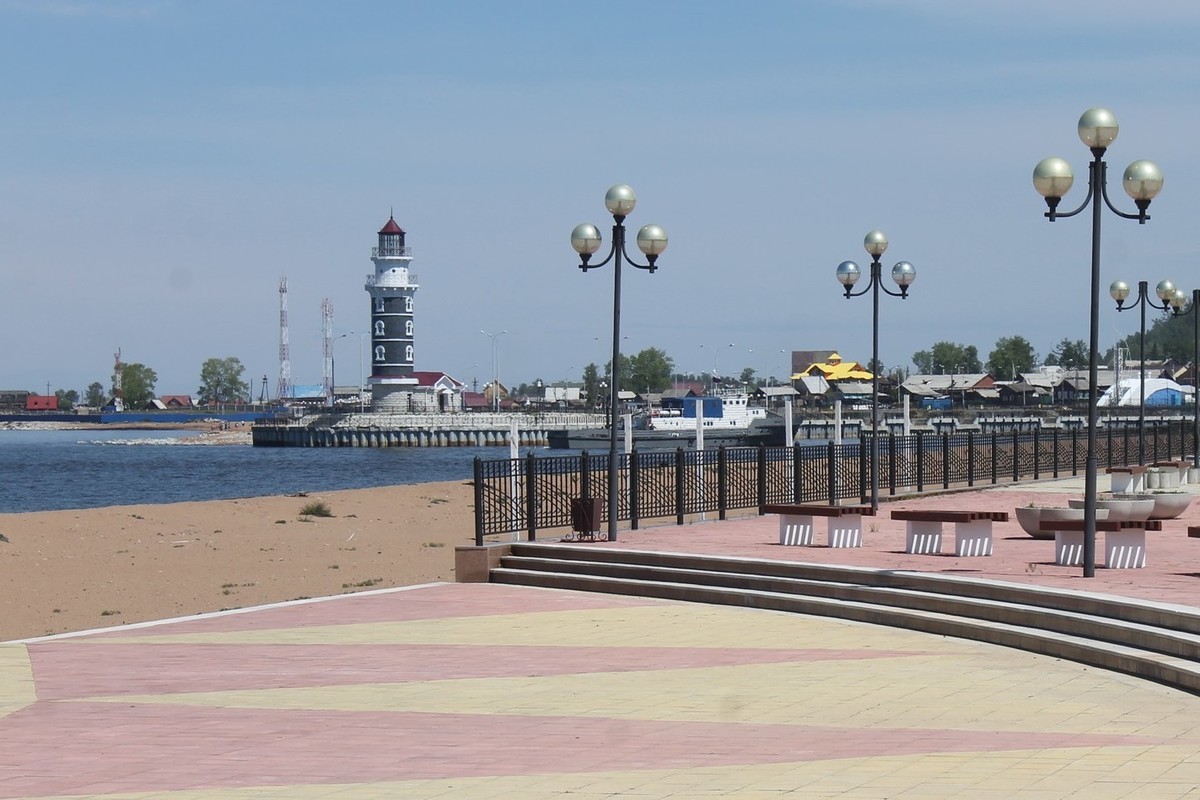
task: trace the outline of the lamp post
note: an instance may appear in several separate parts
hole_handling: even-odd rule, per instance
[[[1175,316],[1193,315],[1194,345],[1192,370],[1193,382],[1193,468],[1200,471],[1200,362],[1200,304],[1200,289],[1193,289],[1191,303],[1187,305],[1187,297],[1183,290],[1176,289],[1171,304]],[[1186,304],[1188,310],[1182,310]]]
[[[600,380],[599,387],[603,396],[601,400],[601,406],[603,407],[605,414],[605,427],[608,427],[610,423],[609,418],[609,403],[607,391],[609,385],[606,380]]]
[[[624,219],[635,209],[636,195],[630,186],[620,184],[610,187],[605,196],[605,207],[613,215],[612,242],[608,255],[599,264],[590,264],[589,259],[600,249],[601,239],[599,228],[589,223],[578,224],[572,231],[571,239],[573,248],[580,256],[580,270],[585,271],[604,266],[612,260],[614,268],[614,287],[610,399],[609,454],[607,469],[608,501],[608,540],[617,541],[618,496],[618,440],[616,419],[620,381],[620,301],[622,260],[627,260],[630,265],[654,273],[657,259],[667,246],[668,238],[664,228],[653,224],[643,226],[636,235],[637,246],[647,259],[647,264],[643,265],[632,260],[626,251]]]
[[[359,388],[358,386],[360,413],[365,413],[364,371],[363,360],[363,349],[365,337],[370,336],[370,331],[367,331],[358,333],[359,339],[359,351],[358,355],[359,365]]]
[[[1138,449],[1139,465],[1145,465],[1144,439],[1145,427],[1145,360],[1146,306],[1165,311],[1171,307],[1176,299],[1176,288],[1170,280],[1161,280],[1156,287],[1156,294],[1162,303],[1156,303],[1148,296],[1148,281],[1138,281],[1138,298],[1132,305],[1126,306],[1124,302],[1130,294],[1130,287],[1126,282],[1119,280],[1112,283],[1110,287],[1110,296],[1116,301],[1118,311],[1140,308],[1140,331],[1139,346],[1140,350],[1139,373],[1139,410],[1138,427],[1139,445]],[[1121,386],[1117,385],[1117,398],[1121,396]]]
[[[498,414],[499,408],[498,364],[497,337],[507,333],[507,329],[492,333],[481,330],[479,332],[491,339],[492,386],[493,398],[493,411]]]
[[[337,409],[336,363],[335,352],[335,348],[331,343],[330,352],[330,378],[332,394],[332,406],[335,413]],[[355,334],[353,330],[336,336],[331,340],[334,344],[339,340]]]
[[[1074,179],[1070,165],[1063,159],[1055,157],[1045,158],[1034,167],[1033,186],[1045,199],[1048,209],[1045,215],[1052,223],[1058,218],[1075,216],[1091,205],[1092,211],[1091,242],[1090,296],[1088,436],[1085,475],[1083,577],[1094,577],[1095,565],[1097,478],[1097,386],[1098,377],[1097,354],[1099,343],[1099,262],[1102,207],[1101,202],[1119,217],[1138,220],[1141,225],[1149,218],[1145,211],[1163,186],[1163,176],[1156,164],[1145,160],[1135,161],[1126,168],[1122,180],[1124,189],[1135,202],[1139,213],[1131,214],[1120,211],[1112,204],[1107,191],[1107,165],[1104,158],[1107,149],[1117,136],[1119,128],[1115,115],[1106,108],[1092,108],[1081,114],[1077,128],[1079,137],[1094,157],[1090,163],[1088,192],[1082,204],[1073,211],[1064,213],[1057,210],[1061,199],[1071,187]]]
[[[880,257],[888,248],[888,239],[882,231],[873,230],[864,237],[864,247],[872,258],[868,283],[858,292],[852,291],[861,274],[859,266],[853,261],[845,261],[838,265],[836,272],[837,279],[843,284],[845,298],[860,296],[870,291],[872,295],[872,342],[871,455],[870,500],[872,509],[878,510],[878,480],[879,458],[878,431],[879,361],[879,292],[881,288],[886,294],[906,299],[909,285],[915,280],[916,272],[912,264],[906,261],[897,262],[893,267],[891,273],[893,281],[898,285],[900,291],[892,291],[884,285],[882,279]]]

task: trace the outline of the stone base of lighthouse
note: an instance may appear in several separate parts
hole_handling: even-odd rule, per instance
[[[371,379],[371,411],[377,413],[413,413],[414,409],[414,392],[418,385],[417,378],[394,378],[392,379]]]

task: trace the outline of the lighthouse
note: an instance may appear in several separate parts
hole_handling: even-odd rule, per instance
[[[412,253],[405,241],[405,232],[392,217],[378,233],[377,246],[372,249],[371,259],[374,264],[374,273],[367,276],[365,288],[370,296],[371,310],[371,374],[370,379],[372,412],[402,412],[411,410],[413,390],[419,382],[414,376],[414,296],[418,287],[417,276],[409,271]]]

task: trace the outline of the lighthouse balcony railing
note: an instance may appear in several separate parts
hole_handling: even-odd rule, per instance
[[[412,257],[412,248],[408,246],[398,246],[394,247],[372,247],[372,258],[393,257]]]
[[[396,286],[411,285],[416,286],[419,282],[418,277],[415,273],[409,272],[405,284],[397,283],[391,280],[385,281],[384,285]],[[378,283],[376,274],[366,274],[366,286],[373,286]]]

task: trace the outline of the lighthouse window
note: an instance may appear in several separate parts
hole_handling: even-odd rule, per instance
[[[405,311],[411,313],[413,310],[413,298],[410,296],[405,296]]]
[[[406,336],[411,338],[414,334],[414,326],[412,320],[407,320],[405,324],[405,330]]]
[[[414,355],[414,349],[412,345],[408,345],[405,349],[405,362],[412,362]]]
[[[383,362],[385,359],[385,350],[384,346],[380,345],[374,349],[374,360],[377,362]]]
[[[374,322],[374,335],[377,337],[383,337],[385,334],[385,323],[381,320]]]
[[[384,300],[381,296],[375,299],[375,312],[385,312],[385,307]]]

